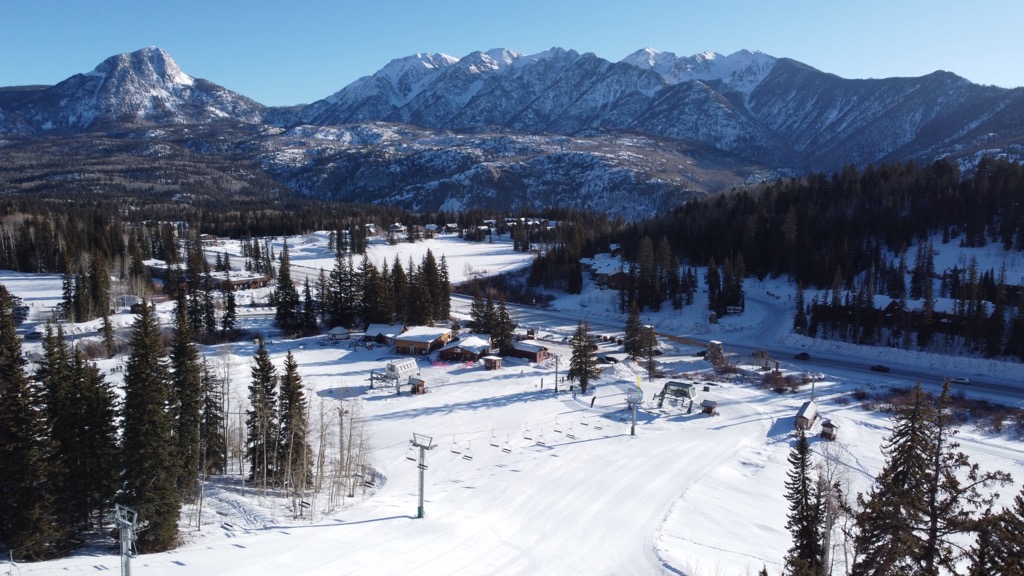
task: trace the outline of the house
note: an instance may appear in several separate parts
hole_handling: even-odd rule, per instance
[[[802,404],[795,418],[795,425],[797,430],[806,430],[812,427],[817,418],[818,414],[816,403],[812,400],[808,400]]]
[[[388,233],[391,235],[405,235],[407,232],[407,228],[403,225],[399,223],[392,223],[388,228]]]
[[[394,338],[395,352],[401,354],[427,354],[447,344],[455,336],[449,327],[416,326],[408,329]]]
[[[548,358],[548,348],[535,341],[524,340],[522,341],[514,341],[512,344],[512,350],[508,355],[513,357],[524,358],[533,363],[542,362]]]
[[[475,362],[490,352],[491,348],[491,341],[489,335],[469,335],[464,337],[455,339],[440,349],[438,353],[439,358],[446,361],[455,362]]]
[[[331,341],[335,341],[348,340],[351,336],[351,332],[347,329],[343,327],[338,326],[333,328],[327,332],[327,336]]]
[[[376,343],[390,345],[394,343],[394,339],[404,331],[405,327],[399,324],[370,324],[367,328],[364,335],[364,340],[378,342]]]

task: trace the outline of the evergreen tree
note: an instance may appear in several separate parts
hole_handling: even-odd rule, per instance
[[[824,555],[823,537],[825,512],[823,498],[818,488],[818,484],[812,476],[811,450],[804,430],[800,429],[796,441],[790,452],[788,460],[790,467],[785,484],[786,498],[789,503],[789,510],[786,526],[792,537],[792,546],[787,553],[785,573],[794,576],[822,576],[827,573],[822,563]]]
[[[204,360],[201,366],[202,395],[201,400],[202,409],[199,434],[201,467],[203,474],[222,474],[226,472],[227,466],[227,448],[225,436],[225,428],[226,416],[224,410],[224,404],[223,381],[216,377],[209,363]]]
[[[0,285],[0,464],[0,539],[22,559],[37,560],[55,556],[59,551],[63,529],[57,522],[58,516],[55,510],[53,477],[57,474],[54,451],[43,406],[39,402],[39,396],[25,372],[25,361],[11,314],[11,297],[6,288]]]
[[[298,372],[298,366],[290,350],[284,362],[284,372],[280,380],[280,439],[278,460],[280,464],[282,483],[293,490],[302,490],[308,487],[312,477],[312,452],[308,440],[307,403],[301,378]]]
[[[316,332],[317,328],[317,317],[316,310],[308,277],[306,277],[303,284],[303,291],[302,308],[300,316],[300,329],[305,334],[311,334]]]
[[[285,330],[295,329],[299,324],[300,302],[298,293],[290,275],[290,259],[287,241],[285,242],[280,255],[280,263],[277,274],[277,283],[274,293],[274,301],[276,302],[275,325]]]
[[[907,401],[897,406],[893,419],[893,428],[883,447],[886,463],[867,495],[858,495],[859,512],[855,522],[857,531],[854,542],[855,560],[852,569],[852,574],[912,574],[914,569],[914,559],[922,556],[923,544],[914,527],[919,525],[924,516],[926,485],[925,471],[929,469],[926,455],[932,442],[931,407],[919,383],[912,391]]]
[[[362,300],[363,324],[384,323],[390,323],[393,311],[393,305],[390,300],[384,279],[373,264],[369,260],[365,255],[362,264]]]
[[[112,358],[116,352],[116,343],[114,337],[114,332],[109,315],[105,313],[102,317],[101,333],[103,346],[108,358]]]
[[[237,319],[237,311],[235,295],[232,289],[228,289],[224,291],[225,303],[225,311],[221,318],[220,327],[222,333],[230,333],[234,331]]]
[[[72,369],[75,404],[75,430],[74,444],[62,445],[59,450],[66,479],[63,486],[71,492],[66,511],[72,516],[75,523],[88,529],[101,524],[117,492],[119,476],[120,447],[118,441],[117,415],[117,396],[110,384],[106,382],[95,364],[87,363],[81,353],[72,353]]]
[[[176,318],[175,335],[171,351],[170,360],[172,373],[171,402],[170,408],[173,421],[174,445],[179,463],[177,484],[183,501],[192,501],[197,495],[196,477],[200,472],[200,441],[199,437],[201,420],[202,397],[201,364],[191,325],[184,310],[179,307]]]
[[[571,341],[571,355],[568,375],[569,381],[578,381],[581,393],[586,393],[591,380],[596,378],[601,371],[596,356],[591,347],[592,339],[588,322],[582,319],[578,324]]]
[[[264,489],[273,484],[277,470],[276,466],[278,425],[277,414],[278,407],[277,396],[277,372],[271,361],[269,353],[261,339],[251,371],[252,378],[249,388],[249,401],[250,407],[247,412],[247,457],[250,463],[249,479]]]
[[[642,352],[642,325],[639,310],[636,301],[631,301],[629,305],[629,314],[624,328],[623,349],[633,361],[639,358]]]
[[[504,295],[500,295],[499,302],[495,314],[494,322],[491,333],[491,338],[493,346],[497,347],[501,355],[510,354],[513,350],[515,324],[510,317],[505,301]]]
[[[971,566],[969,572],[970,576],[1024,576],[1024,488],[1015,497],[1011,507],[994,514],[986,514],[978,524],[977,540],[970,551]]]
[[[151,306],[143,300],[140,312],[132,328],[131,353],[127,359],[124,380],[123,431],[123,502],[138,512],[140,522],[148,522],[148,528],[140,533],[137,541],[140,551],[148,553],[170,549],[175,544],[181,499],[177,484],[180,467],[174,447],[173,429],[174,425],[173,417],[168,408],[170,397],[171,380],[163,348],[159,323]]]

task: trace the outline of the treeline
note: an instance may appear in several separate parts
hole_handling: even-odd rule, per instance
[[[36,560],[65,555],[102,527],[115,502],[135,508],[150,527],[139,533],[138,548],[143,551],[166,550],[175,544],[181,503],[196,499],[198,477],[210,473],[223,473],[226,465],[224,430],[223,384],[200,358],[181,309],[169,353],[153,311],[145,305],[131,332],[131,352],[125,363],[123,399],[83,354],[68,344],[61,329],[48,328],[37,369],[30,374],[9,312],[10,294],[0,286],[0,457],[4,462],[0,476],[0,537],[14,558]]]
[[[998,242],[1008,250],[1024,250],[1024,205],[1019,198],[1024,181],[1024,169],[1018,163],[985,157],[971,177],[963,179],[957,165],[944,159],[923,167],[913,163],[870,166],[862,170],[849,166],[830,176],[822,174],[768,184],[759,189],[735,191],[685,205],[673,213],[632,225],[619,237],[626,253],[635,253],[643,237],[668,238],[672,251],[685,261],[701,263],[743,255],[747,272],[758,277],[785,276],[805,286],[829,287],[838,269],[844,286],[872,267],[880,268],[883,249],[895,255],[902,247],[925,241],[933,234],[943,234],[969,247]]]
[[[312,281],[306,276],[300,291],[292,277],[289,250],[286,242],[281,251],[276,286],[271,295],[271,303],[275,308],[275,322],[278,327],[296,333],[314,333],[321,327],[344,327],[350,329],[376,323],[390,324],[400,322],[406,325],[429,325],[436,320],[449,320],[451,308],[451,296],[447,260],[443,255],[438,262],[429,248],[418,265],[410,258],[405,266],[396,256],[392,263],[382,262],[379,269],[364,254],[358,266],[351,252],[337,252],[333,269],[328,274],[321,269]]]

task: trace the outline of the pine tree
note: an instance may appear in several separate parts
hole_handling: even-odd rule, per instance
[[[71,498],[67,505],[67,510],[85,529],[101,524],[117,492],[119,476],[120,447],[118,442],[117,409],[118,398],[112,386],[106,382],[95,364],[87,363],[81,353],[72,353],[71,371],[73,375],[74,388],[76,429],[75,444],[61,447],[63,467],[67,475],[66,487],[71,489]]]
[[[923,547],[920,537],[913,531],[924,516],[926,480],[923,476],[928,467],[926,454],[932,441],[931,408],[923,390],[917,384],[905,403],[897,406],[891,433],[883,445],[886,463],[866,497],[858,495],[859,512],[855,520],[857,532],[854,540],[855,560],[852,569],[852,574],[888,574],[913,573],[914,558],[920,558]]]
[[[640,317],[639,309],[635,300],[630,302],[629,307],[629,314],[624,328],[623,349],[633,361],[639,358],[642,352],[641,340],[642,334],[642,325]]]
[[[202,409],[199,429],[201,469],[204,475],[209,474],[222,474],[226,472],[227,466],[227,448],[225,436],[225,428],[226,416],[224,410],[224,404],[223,381],[215,375],[209,363],[204,360],[201,366],[202,395],[201,402]]]
[[[302,490],[308,487],[311,480],[312,452],[308,441],[307,402],[297,364],[290,350],[284,362],[284,372],[280,380],[280,429],[279,460],[281,471],[281,481],[292,490]]]
[[[57,524],[58,518],[55,509],[53,480],[56,475],[54,449],[47,426],[46,416],[38,394],[25,372],[25,361],[11,314],[11,297],[7,289],[0,284],[0,464],[0,539],[22,559],[37,560],[55,556],[59,550],[63,529]]]
[[[586,393],[591,380],[596,378],[601,371],[595,355],[591,348],[591,337],[589,323],[582,319],[578,324],[571,341],[571,354],[568,375],[569,380],[578,382],[582,393]]]
[[[201,377],[201,364],[191,325],[184,310],[179,308],[176,318],[175,335],[171,351],[170,360],[172,373],[171,402],[170,406],[173,423],[174,446],[179,465],[177,483],[182,500],[186,502],[193,500],[197,495],[196,478],[200,471],[200,442],[199,438],[201,419],[202,386]]]
[[[235,294],[230,288],[224,291],[225,301],[225,310],[220,322],[221,333],[230,333],[234,331],[237,319],[237,312]]]
[[[1012,507],[993,514],[986,514],[979,523],[977,539],[969,554],[971,562],[969,573],[972,576],[1024,576],[1024,488],[1014,498]]]
[[[292,330],[299,325],[300,302],[298,293],[290,275],[290,259],[287,241],[282,248],[277,276],[277,285],[274,292],[274,301],[276,302],[275,325],[284,330]]]
[[[276,388],[277,384],[277,372],[271,361],[269,353],[261,339],[251,371],[252,378],[249,388],[249,401],[250,407],[247,413],[247,457],[250,463],[249,479],[264,489],[275,482],[276,467],[278,423],[277,418],[278,405]]]
[[[800,429],[796,441],[790,452],[788,461],[791,467],[785,483],[786,498],[789,502],[789,510],[786,526],[792,537],[792,546],[789,550],[786,559],[786,574],[794,576],[821,576],[826,573],[822,563],[824,552],[823,539],[824,521],[824,503],[816,481],[812,476],[811,450],[804,430]]]
[[[140,312],[132,328],[131,353],[127,359],[124,380],[123,431],[123,502],[138,512],[140,522],[148,522],[148,528],[140,533],[137,542],[141,552],[154,552],[170,549],[176,543],[177,525],[181,500],[177,485],[180,466],[174,449],[173,418],[169,410],[171,380],[161,340],[160,326],[151,306],[143,301]]]
[[[492,343],[499,351],[503,355],[511,353],[513,349],[515,324],[510,317],[505,301],[504,295],[500,295],[499,302],[495,314],[494,323],[491,334]]]

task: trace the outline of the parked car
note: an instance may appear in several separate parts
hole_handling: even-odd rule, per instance
[[[886,366],[878,364],[870,366],[870,370],[877,372],[887,373],[890,372],[890,368]]]
[[[970,384],[970,380],[968,378],[964,377],[957,377],[955,378],[951,378],[950,381],[951,384],[957,384],[966,385]]]
[[[806,352],[802,352],[795,355],[793,359],[800,360],[809,360],[810,358],[810,354]]]

